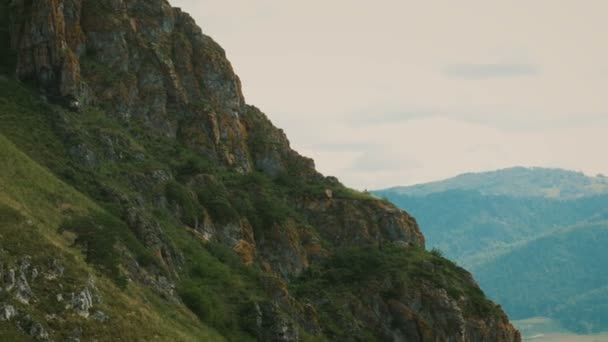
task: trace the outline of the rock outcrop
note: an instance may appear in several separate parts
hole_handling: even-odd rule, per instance
[[[201,152],[243,172],[250,171],[252,167],[245,142],[247,133],[240,117],[246,109],[240,83],[225,55],[223,49],[209,37],[205,36],[189,15],[171,6],[164,0],[103,0],[95,1],[73,0],[33,1],[19,0],[10,2],[9,9],[12,13],[10,27],[12,45],[17,53],[16,75],[23,80],[35,80],[50,99],[74,109],[89,103],[102,105],[115,115],[125,120],[141,120],[161,134],[179,139]]]
[[[259,340],[298,341],[310,336],[331,339],[335,326],[348,340],[369,339],[403,341],[520,341],[520,337],[501,310],[489,304],[468,273],[455,268],[424,251],[424,238],[414,218],[390,204],[370,195],[349,190],[332,177],[325,177],[315,170],[314,162],[292,150],[284,132],[273,125],[263,112],[245,103],[240,82],[221,47],[202,32],[189,15],[161,0],[0,0],[10,12],[10,44],[16,55],[15,75],[20,81],[34,83],[50,105],[56,139],[63,145],[67,166],[46,165],[66,182],[90,196],[114,217],[101,224],[109,214],[65,229],[76,236],[72,247],[81,247],[92,267],[125,288],[130,280],[165,300],[185,304],[204,321],[227,335],[237,330]],[[344,250],[357,249],[363,259],[381,263],[396,248],[398,259],[410,251],[414,257],[393,268],[394,277],[376,276],[363,291],[358,281],[337,285],[334,279],[346,278],[370,265],[364,262],[352,270],[331,270],[332,260]],[[65,269],[55,264],[38,271],[24,259],[20,265],[0,268],[2,286],[24,306],[37,299],[29,284],[41,273],[45,281],[61,281]],[[100,301],[95,284],[90,281],[56,295],[63,308],[83,319],[102,323],[111,318],[96,308]],[[216,281],[205,277],[227,275],[230,284],[252,297],[247,300],[225,296],[231,311],[216,315],[210,312],[216,303],[203,286]],[[25,320],[22,328],[36,338],[47,339],[52,335],[41,324]],[[17,315],[12,302],[0,305],[0,320],[10,321]],[[109,126],[88,126],[80,120],[93,119],[99,114]],[[470,310],[471,303],[489,309],[486,314]],[[325,287],[312,294],[301,289],[320,285]],[[325,266],[324,279],[314,271]],[[422,271],[407,266],[422,262]],[[86,338],[78,326],[73,335]],[[239,314],[239,324],[229,319]],[[207,248],[206,254],[198,253],[196,249]],[[232,255],[242,262],[235,265]],[[91,232],[102,234],[98,240]]]

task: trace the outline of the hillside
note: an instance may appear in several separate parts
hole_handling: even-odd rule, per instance
[[[527,190],[520,194],[508,195],[484,194],[475,190],[456,189],[443,190],[425,195],[405,195],[388,190],[377,191],[376,195],[384,197],[415,215],[422,228],[429,248],[436,249],[470,270],[491,298],[499,302],[511,317],[519,320],[542,316],[553,318],[570,330],[581,333],[594,333],[608,330],[604,318],[608,314],[605,304],[605,284],[608,274],[604,266],[608,257],[605,248],[605,236],[608,231],[608,195],[598,195],[593,191],[576,190],[581,194],[575,198],[559,199],[543,197],[527,197]],[[538,175],[524,179],[519,183],[513,183],[512,192],[526,184],[533,184],[547,172],[543,169],[532,169],[537,171]],[[507,185],[513,178],[508,176],[504,179],[495,179],[495,183]],[[469,179],[468,184],[482,183],[485,178],[482,174],[479,180]],[[452,184],[450,179],[444,184]]]
[[[608,273],[605,268],[608,258],[605,247],[608,242],[608,223],[598,223],[577,226],[531,241],[475,269],[475,276],[491,297],[501,303],[514,319],[541,316],[553,317],[561,321],[565,327],[577,332],[590,333],[608,330],[608,324],[604,319],[608,313],[606,285],[608,281]]]
[[[321,340],[470,341],[520,341],[520,337],[500,308],[487,299],[468,272],[435,253],[426,252],[424,239],[414,218],[386,202],[344,187],[336,178],[323,176],[315,170],[313,161],[292,150],[286,136],[257,108],[246,104],[239,81],[222,48],[197,27],[190,16],[165,1],[78,0],[20,1],[0,0],[0,255],[0,337],[12,340],[146,340],[317,341]]]
[[[477,191],[484,195],[503,195],[513,197],[540,197],[560,199],[573,199],[588,196],[608,193],[608,177],[601,175],[592,177],[579,172],[560,169],[554,169],[535,167],[530,168],[522,167],[514,167],[495,171],[463,174],[446,180],[404,187],[395,187],[385,190],[392,193],[403,195],[420,196],[451,190],[466,190]]]
[[[608,194],[569,200],[555,200],[543,198],[530,198],[484,195],[474,191],[450,190],[422,196],[405,196],[383,191],[375,192],[376,195],[386,197],[399,207],[405,209],[416,217],[422,228],[429,246],[440,249],[447,256],[472,269],[499,254],[507,252],[520,243],[581,222],[594,222],[608,219]]]

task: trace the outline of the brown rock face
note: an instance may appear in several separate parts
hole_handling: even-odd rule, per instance
[[[73,0],[51,0],[31,1],[21,0],[11,2],[12,19],[10,26],[12,44],[18,55],[17,76],[23,80],[33,80],[56,102],[75,107],[85,103],[101,104],[111,113],[125,120],[142,120],[160,134],[177,138],[203,153],[229,166],[245,172],[250,171],[252,167],[246,144],[247,131],[239,118],[246,110],[239,80],[226,58],[223,49],[201,31],[190,16],[160,0],[99,0],[95,1]]]
[[[12,47],[18,52],[18,61],[16,72],[20,79],[34,79],[51,94],[55,96],[76,97],[80,92],[80,66],[77,58],[68,44],[68,38],[65,32],[73,32],[71,25],[67,30],[64,13],[61,8],[65,8],[60,0],[42,1],[11,1],[10,9],[15,15],[11,17],[11,35]]]
[[[333,305],[352,314],[353,320],[340,325],[351,327],[352,337],[364,330],[393,341],[520,341],[519,335],[502,312],[486,318],[464,312],[467,298],[457,299],[436,283],[417,283],[415,288],[403,288],[382,277],[370,288],[339,304],[317,297],[305,302],[291,292],[290,285],[304,277],[307,271],[329,259],[343,249],[354,248],[381,250],[387,246],[424,252],[424,238],[414,218],[386,202],[346,189],[335,178],[322,176],[315,169],[314,162],[292,150],[286,136],[258,109],[245,103],[240,82],[221,47],[202,32],[189,15],[161,0],[12,0],[10,4],[10,42],[17,55],[16,74],[19,79],[35,83],[49,100],[75,110],[85,106],[101,107],[111,118],[131,127],[143,128],[163,138],[204,156],[222,172],[199,170],[180,179],[172,166],[164,165],[167,170],[128,175],[129,196],[120,205],[136,238],[157,257],[178,281],[180,268],[187,261],[186,250],[179,250],[149,209],[165,210],[194,238],[204,243],[212,240],[228,247],[246,264],[257,264],[265,272],[270,303],[255,306],[254,313],[260,340],[301,341],[300,330],[314,336],[321,336],[323,322],[317,316],[324,306]],[[263,182],[254,183],[247,190],[224,186],[222,176],[227,174],[245,177],[264,174],[264,180],[272,182],[272,201],[267,207],[280,212],[286,202],[289,214],[260,223],[235,208],[230,198],[245,193],[253,203],[264,196]],[[109,149],[83,144],[68,147],[71,157],[91,170],[108,159],[120,166],[120,153],[114,153],[114,146],[124,145],[110,135],[105,140]],[[200,194],[213,188],[233,211],[222,217],[213,216],[211,205],[202,201]],[[170,183],[179,183],[178,190],[200,210],[185,222],[186,206],[179,198],[167,199],[164,187]],[[477,289],[473,280],[465,277],[456,281]],[[169,294],[174,290],[162,280],[157,286]],[[432,275],[443,277],[445,269],[428,270]],[[260,217],[259,206],[249,203]],[[138,150],[130,154],[136,156],[145,154]]]
[[[308,218],[315,226],[319,227],[324,237],[338,246],[355,246],[376,245],[381,247],[383,243],[398,243],[404,246],[417,246],[424,247],[424,239],[414,218],[404,212],[377,200],[331,199],[323,200],[306,201],[303,206]]]

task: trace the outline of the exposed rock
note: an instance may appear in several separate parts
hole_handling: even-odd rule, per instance
[[[414,218],[402,211],[378,201],[351,199],[307,199],[303,201],[302,206],[305,211],[310,222],[318,228],[323,237],[339,245],[380,245],[385,242],[401,242],[406,245],[424,246],[424,239]]]
[[[34,80],[51,96],[71,110],[79,111],[84,103],[95,102],[109,104],[109,109],[121,118],[140,117],[159,133],[171,137],[177,137],[202,152],[236,169],[249,172],[252,166],[249,160],[245,129],[240,120],[245,105],[240,82],[226,58],[223,49],[209,37],[204,34],[189,15],[173,8],[165,1],[151,3],[141,0],[105,4],[95,1],[74,0],[70,1],[54,0],[42,2],[12,1],[11,40],[18,56],[17,75],[22,80]],[[170,113],[181,112],[181,125]]]
[[[94,304],[102,302],[102,297],[97,294],[99,292],[92,277],[90,277],[88,281],[86,286],[80,291],[76,293],[71,293],[71,297],[66,305],[66,309],[70,309],[75,311],[79,315],[84,318],[88,318],[90,314],[90,310],[93,308]]]
[[[100,322],[104,322],[108,320],[109,318],[109,316],[102,311],[98,310],[93,314],[92,318]]]
[[[11,305],[6,304],[2,304],[0,307],[0,321],[9,321],[18,314],[15,308]]]
[[[165,231],[161,220],[148,210],[155,205],[186,225],[186,229],[203,242],[216,241],[234,250],[246,265],[258,262],[267,277],[262,280],[270,301],[253,306],[252,313],[254,331],[261,341],[299,341],[301,329],[314,336],[322,335],[315,311],[330,300],[317,293],[318,301],[299,302],[288,292],[289,284],[313,264],[327,258],[336,248],[373,245],[381,250],[385,244],[424,247],[424,239],[415,220],[406,213],[375,199],[340,194],[341,184],[333,177],[325,178],[315,170],[314,162],[292,150],[288,138],[259,109],[245,104],[240,82],[221,47],[202,32],[189,15],[171,7],[166,0],[12,0],[11,5],[11,44],[17,54],[16,74],[19,80],[35,82],[48,100],[85,115],[90,104],[102,108],[112,119],[134,128],[141,124],[159,139],[171,139],[208,159],[218,168],[244,174],[259,170],[275,181],[295,179],[318,188],[314,196],[285,195],[295,216],[267,223],[254,229],[248,216],[214,217],[204,208],[194,218],[184,219],[186,211],[159,190],[179,176],[169,165],[139,170],[121,180],[128,189],[128,195],[103,184],[104,196],[120,206],[125,221],[138,240],[158,258],[160,266],[141,266],[122,245],[121,260],[130,277],[166,299],[178,302],[175,289],[186,259]],[[436,286],[421,284],[416,288],[399,288],[388,279],[383,279],[366,292],[349,300],[343,307],[355,318],[336,317],[354,339],[365,329],[372,330],[385,340],[404,341],[519,341],[519,336],[502,313],[488,318],[468,315],[464,310],[468,300],[458,301]],[[153,152],[144,148],[131,148],[129,139],[105,132],[85,132],[95,140],[79,140],[77,128],[68,131],[63,137],[71,162],[87,167],[92,175],[108,160],[118,165],[125,161],[154,161]],[[25,305],[35,299],[29,283],[37,280],[39,271],[25,258],[18,267],[0,267],[3,288]],[[103,300],[91,279],[87,284],[65,298],[59,293],[55,298],[78,315],[98,324],[110,318],[95,306]],[[184,183],[194,194],[221,183],[222,176],[190,175]],[[23,331],[38,339],[48,339],[50,333],[28,316],[19,322]],[[43,272],[44,280],[56,282],[60,289],[63,285],[64,268],[56,260]],[[65,112],[56,125],[69,127],[69,117],[82,117]],[[0,318],[13,319],[16,313],[5,307],[0,312]],[[70,338],[77,341],[84,337],[78,327]]]
[[[71,309],[75,311],[79,315],[82,317],[87,318],[89,317],[89,311],[93,306],[93,297],[89,288],[87,287],[79,292],[71,294],[71,298],[68,305],[67,304],[66,309]]]
[[[17,76],[22,79],[34,79],[53,96],[63,97],[67,96],[78,97],[80,88],[80,69],[77,57],[69,47],[67,43],[65,19],[63,11],[64,7],[61,0],[37,1],[12,1],[10,10],[14,14],[11,18],[11,38],[12,46],[18,52]]]
[[[18,318],[17,324],[18,328],[36,340],[40,340],[45,341],[50,339],[50,334],[43,325],[33,319],[30,315],[26,314]]]
[[[31,300],[32,300],[34,296],[32,291],[27,280],[25,273],[24,274],[22,270],[20,274],[17,278],[15,289],[15,298],[19,301],[24,304],[29,304]]]
[[[269,303],[255,303],[253,310],[253,319],[255,323],[257,337],[261,340],[283,342],[291,342],[300,341],[300,336],[297,328],[294,322],[287,318],[280,309],[277,304]]]
[[[72,342],[80,342],[83,336],[83,332],[82,328],[78,327],[76,327],[70,332],[67,338],[67,341]]]
[[[157,221],[147,215],[144,211],[134,207],[128,208],[127,219],[127,223],[141,242],[147,247],[155,251],[155,255],[173,272],[183,263],[183,255],[173,244],[167,237]]]
[[[5,290],[10,292],[15,287],[16,281],[16,276],[15,269],[11,268],[9,268],[7,272],[4,275],[4,288]]]
[[[65,267],[62,265],[60,263],[57,259],[53,259],[50,266],[47,269],[45,273],[44,271],[44,278],[47,280],[55,280],[63,276],[63,275],[65,271]]]
[[[33,322],[30,327],[28,332],[30,336],[37,340],[49,340],[50,335],[47,331],[41,324],[37,322]]]

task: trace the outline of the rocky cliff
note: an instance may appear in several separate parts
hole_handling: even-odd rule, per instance
[[[220,46],[202,32],[189,15],[161,0],[0,0],[2,51],[0,118],[3,122],[0,133],[7,138],[3,157],[23,163],[20,169],[4,166],[0,212],[6,225],[39,234],[35,245],[17,234],[0,236],[2,245],[0,333],[46,339],[126,338],[264,340],[520,341],[519,335],[499,307],[488,301],[467,272],[437,255],[424,251],[424,239],[414,219],[391,204],[344,187],[337,179],[317,173],[313,161],[292,150],[286,136],[258,109],[245,103],[240,82]],[[141,317],[162,317],[169,310],[175,323],[142,330]],[[126,301],[147,308],[146,314],[122,309]],[[40,190],[42,197],[8,183]]]

